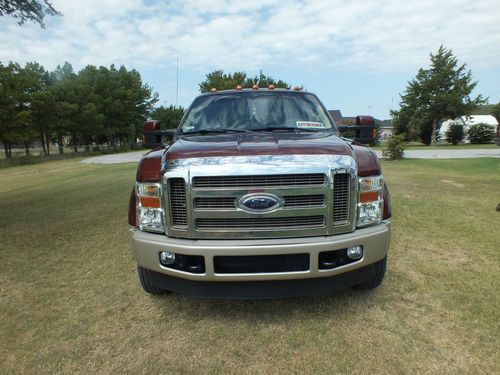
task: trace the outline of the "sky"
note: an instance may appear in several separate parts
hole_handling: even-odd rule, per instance
[[[315,92],[328,109],[340,109],[345,117],[368,113],[380,119],[387,119],[391,108],[397,109],[400,94],[419,68],[428,66],[430,53],[436,51],[442,45],[453,50],[460,63],[466,63],[478,84],[473,94],[489,97],[490,104],[500,102],[500,0],[407,0],[403,1],[271,0],[254,0],[248,1],[224,0],[163,1],[147,0],[52,0],[53,6],[62,13],[62,17],[45,17],[46,29],[30,22],[20,27],[12,17],[0,17],[0,63],[37,61],[50,71],[68,60],[77,71],[87,65],[122,65],[140,72],[144,81],[160,94],[159,104],[188,106],[199,92],[199,84],[209,72],[220,68],[227,72],[244,71],[251,76],[257,75],[261,69],[266,74],[294,85],[303,85],[307,91]],[[178,60],[178,96],[175,74]]]

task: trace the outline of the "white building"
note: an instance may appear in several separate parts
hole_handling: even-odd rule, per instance
[[[464,126],[464,131],[465,135],[464,142],[468,143],[467,135],[467,131],[470,126],[478,124],[483,124],[490,125],[495,131],[498,124],[498,122],[494,116],[490,115],[471,115],[469,116],[460,116],[454,119],[449,119],[442,122],[439,132],[440,134],[440,141],[443,142],[446,140],[446,132],[452,124],[458,124]]]

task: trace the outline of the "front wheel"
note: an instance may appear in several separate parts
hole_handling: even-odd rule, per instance
[[[383,259],[373,264],[373,272],[370,278],[366,281],[362,283],[355,286],[356,289],[364,290],[369,289],[373,289],[379,286],[382,282],[384,278],[386,270],[387,254]]]
[[[169,291],[160,288],[151,283],[151,271],[147,269],[137,266],[138,274],[141,286],[142,286],[143,290],[150,294],[155,295],[160,295],[167,294]]]

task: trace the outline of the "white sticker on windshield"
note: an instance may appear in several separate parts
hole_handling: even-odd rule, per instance
[[[302,121],[297,121],[296,124],[298,128],[309,129],[325,129],[325,125],[324,124],[320,122]]]

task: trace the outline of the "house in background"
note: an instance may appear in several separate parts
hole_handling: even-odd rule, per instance
[[[454,119],[449,119],[442,122],[439,132],[441,142],[446,142],[446,133],[449,128],[452,124],[457,124],[463,126],[465,135],[464,142],[468,143],[467,135],[467,131],[471,125],[482,124],[490,125],[495,131],[498,124],[498,122],[494,116],[490,115],[472,115],[468,116],[460,116]]]
[[[378,123],[380,138],[382,140],[388,139],[387,138],[393,134],[393,130],[394,130],[391,120],[375,120],[380,122]]]

